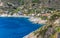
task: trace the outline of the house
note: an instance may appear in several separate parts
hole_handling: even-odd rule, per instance
[[[43,16],[50,18],[51,14],[49,13],[44,13],[40,15]]]

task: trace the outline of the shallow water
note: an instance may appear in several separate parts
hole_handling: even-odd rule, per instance
[[[43,25],[37,24],[35,24],[31,22],[28,20],[30,18],[18,17],[0,17],[0,38],[21,38],[26,35],[33,31],[34,31],[40,27]]]

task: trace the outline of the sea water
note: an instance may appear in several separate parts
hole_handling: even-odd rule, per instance
[[[22,17],[0,17],[0,38],[21,38],[26,35],[32,32],[33,31],[34,31],[40,27],[43,26],[39,24],[35,24],[27,19],[29,19],[30,18]]]

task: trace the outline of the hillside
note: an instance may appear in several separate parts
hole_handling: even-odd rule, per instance
[[[45,25],[41,27],[37,30],[33,32],[26,36],[24,37],[27,38],[60,38],[60,12],[56,12],[51,14],[52,16],[50,18],[50,20],[49,18]]]
[[[28,37],[25,38],[60,38],[60,0],[0,0],[0,14],[2,15],[2,14],[7,14],[7,15],[10,14],[10,15],[13,15],[15,13],[18,15],[19,13],[22,13],[23,15],[29,16],[29,15],[32,16],[32,14],[35,15],[33,17],[37,16],[39,13],[41,16],[38,16],[39,18],[44,18],[44,17],[41,17],[42,16],[42,14],[50,14],[52,16],[48,19],[46,18],[47,19],[47,23],[43,26],[37,30],[39,29],[28,35]],[[5,11],[8,11],[8,12],[5,12]],[[2,11],[2,12],[1,12]],[[21,12],[20,11],[21,11]],[[19,13],[18,12],[19,12]],[[18,14],[17,13],[18,13]],[[30,14],[31,14],[31,15]],[[48,16],[47,17],[48,17]]]
[[[60,0],[2,0],[0,1],[4,3],[5,6],[8,2],[13,4],[17,6],[21,6],[24,5],[28,7],[30,6],[35,6],[37,5],[39,7],[40,6],[41,7],[42,6],[51,8],[60,9]],[[38,3],[36,4],[34,5],[34,3]],[[28,5],[29,5],[29,6],[28,6]]]

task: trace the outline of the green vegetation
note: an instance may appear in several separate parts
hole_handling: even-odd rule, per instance
[[[54,24],[55,20],[56,20],[60,18],[60,12],[58,13],[58,12],[55,12],[55,13],[51,14],[50,20],[49,18],[45,26],[45,25],[38,29],[37,31],[34,32],[34,35],[38,34],[38,38],[40,35],[42,38],[45,38],[45,36],[47,36],[46,38],[56,38],[57,36],[56,35],[57,35],[57,32],[60,33],[60,26],[59,26],[60,24],[59,23],[58,24]],[[48,31],[49,28],[51,28],[52,32]],[[48,32],[50,32],[50,36]],[[48,35],[45,34],[48,33]],[[54,29],[53,31],[52,29]],[[49,36],[48,35],[49,35]]]
[[[56,27],[55,30],[58,32],[60,32],[60,27]]]

